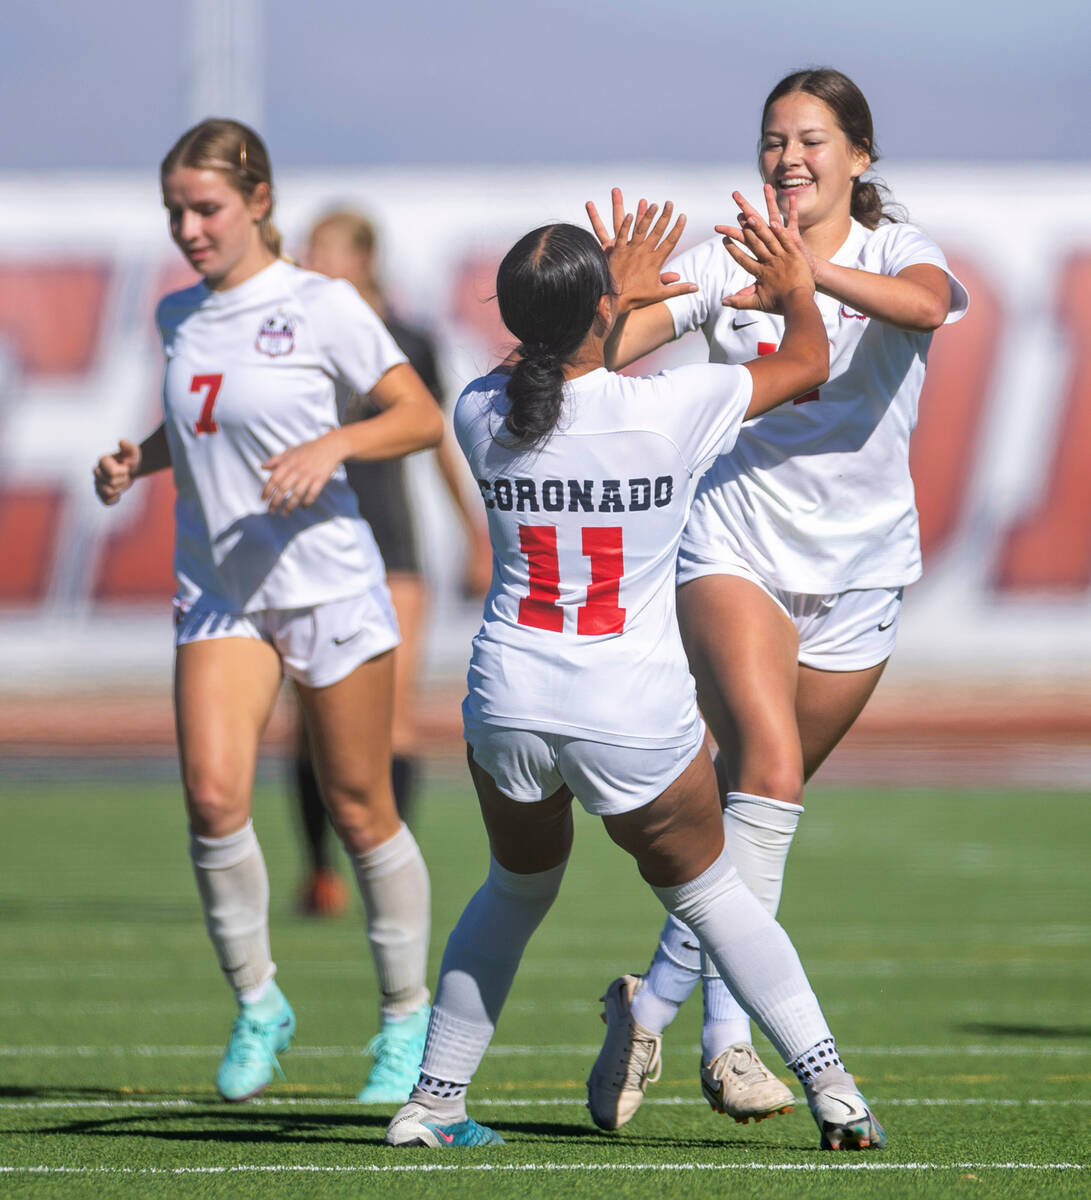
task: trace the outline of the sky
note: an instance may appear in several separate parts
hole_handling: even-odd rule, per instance
[[[403,0],[381,5],[367,0],[219,0],[251,11],[245,32],[257,63],[261,94],[249,93],[254,113],[205,110],[194,92],[193,24],[195,11],[218,0],[44,0],[2,0],[4,31],[0,49],[0,172],[36,168],[149,168],[197,115],[254,116],[278,166],[497,165],[667,161],[694,164],[751,159],[763,97],[782,75],[801,66],[834,65],[854,78],[870,100],[880,152],[900,162],[1088,161],[1091,157],[1090,9],[1085,0],[919,0],[895,4],[840,0],[791,0],[747,6],[722,0],[691,0],[672,9],[662,0],[546,0],[533,4],[494,0]]]

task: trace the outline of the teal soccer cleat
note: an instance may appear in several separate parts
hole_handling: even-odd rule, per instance
[[[389,1123],[385,1138],[386,1145],[396,1146],[421,1146],[438,1149],[495,1145],[504,1145],[504,1140],[495,1131],[469,1118],[458,1122],[445,1124],[429,1119],[430,1110],[420,1103],[413,1102],[404,1105]]]
[[[233,1026],[226,1050],[216,1076],[216,1087],[221,1097],[228,1102],[243,1102],[260,1094],[277,1073],[284,1078],[276,1056],[289,1048],[296,1025],[294,1014],[289,1004],[274,984],[275,994],[263,996],[261,1005],[242,1005]]]
[[[375,1061],[364,1087],[357,1096],[358,1103],[404,1105],[418,1080],[425,1044],[431,1008],[426,1004],[405,1019],[395,1020],[384,1018],[379,1034],[368,1044],[366,1052],[374,1056]]]

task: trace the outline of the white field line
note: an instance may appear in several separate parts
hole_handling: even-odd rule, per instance
[[[32,1111],[86,1109],[119,1110],[187,1110],[211,1108],[223,1112],[223,1102],[210,1095],[207,1099],[129,1100],[92,1099],[0,1102],[0,1110]],[[877,1102],[880,1109],[895,1107],[1057,1107],[1091,1107],[1091,1098],[1039,1099],[974,1097],[942,1098],[886,1098]],[[308,1097],[259,1098],[248,1102],[247,1108],[338,1108],[357,1110],[363,1108],[350,1098]],[[474,1098],[471,1103],[471,1108],[514,1108],[585,1107],[585,1101],[574,1097],[552,1098],[534,1097],[530,1098]],[[645,1098],[642,1106],[706,1106],[702,1098],[674,1096]]]
[[[1091,1056],[1091,1046],[1067,1046],[1028,1044],[1011,1045],[999,1041],[989,1045],[960,1045],[956,1044],[878,1047],[841,1047],[842,1055],[888,1057],[928,1057],[961,1055],[971,1057],[1045,1056],[1075,1058]],[[0,1058],[158,1057],[202,1058],[223,1055],[223,1045],[104,1045],[0,1045]],[[597,1043],[584,1045],[569,1044],[537,1045],[496,1045],[488,1047],[490,1057],[594,1057],[602,1047]],[[295,1046],[290,1052],[293,1058],[335,1058],[361,1056],[362,1046],[304,1046]],[[696,1053],[699,1048],[695,1045],[688,1049]]]
[[[1088,1164],[1063,1162],[1055,1163],[980,1162],[939,1163],[926,1162],[888,1163],[871,1161],[836,1163],[724,1163],[679,1162],[675,1163],[552,1163],[500,1164],[494,1163],[448,1164],[441,1163],[333,1165],[299,1164],[237,1164],[229,1166],[187,1167],[120,1167],[14,1166],[0,1165],[0,1174],[49,1175],[103,1175],[158,1176],[313,1173],[318,1174],[408,1174],[438,1172],[528,1173],[569,1172],[697,1172],[702,1171],[779,1172],[935,1172],[957,1170],[1044,1171],[1085,1171]]]

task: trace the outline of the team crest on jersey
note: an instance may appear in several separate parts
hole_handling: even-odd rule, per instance
[[[866,315],[848,307],[842,303],[839,312],[840,316],[845,319],[854,319],[864,321],[868,319]]]
[[[294,348],[295,320],[282,310],[277,310],[273,315],[267,318],[262,324],[257,335],[255,346],[258,351],[271,357],[280,357],[291,353]]]

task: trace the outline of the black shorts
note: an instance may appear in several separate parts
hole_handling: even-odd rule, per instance
[[[356,493],[361,514],[371,527],[388,572],[420,574],[421,568],[417,543],[408,501],[403,459],[345,463],[348,481]]]

